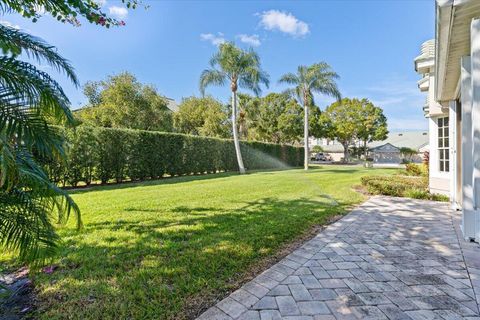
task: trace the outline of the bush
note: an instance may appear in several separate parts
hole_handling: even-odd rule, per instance
[[[94,128],[82,126],[76,129],[64,129],[66,139],[67,157],[66,162],[52,159],[40,159],[53,181],[59,184],[77,186],[80,182],[88,185],[93,181],[99,181],[103,183],[114,181],[157,179],[167,175],[171,176],[212,173],[223,171],[236,171],[238,167],[233,142],[229,140],[180,134],[124,129]],[[303,148],[265,143],[241,141],[241,148],[246,167],[251,170],[277,168],[288,166],[297,167],[302,165]]]
[[[407,175],[414,176],[427,176],[428,172],[427,168],[423,165],[416,164],[412,163],[408,163],[407,165],[406,163],[406,171]]]
[[[428,180],[426,177],[394,175],[396,176],[370,176],[362,177],[361,180],[362,185],[365,186],[370,194],[379,195],[383,195],[399,197],[406,197],[418,199],[425,199],[439,201],[446,201],[449,199],[443,196],[431,194],[428,189]]]

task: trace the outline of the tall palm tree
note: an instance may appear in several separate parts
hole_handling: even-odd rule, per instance
[[[258,96],[261,92],[260,83],[268,87],[269,83],[269,77],[267,73],[261,69],[260,59],[257,53],[251,49],[247,51],[241,49],[237,47],[232,43],[224,43],[219,46],[218,52],[214,54],[210,61],[211,69],[207,69],[203,71],[200,77],[200,90],[203,95],[207,86],[212,85],[222,86],[229,82],[232,95],[231,99],[232,111],[232,127],[233,137],[239,170],[241,174],[245,173],[245,169],[241,153],[237,128],[237,89],[239,87],[253,91]]]
[[[79,209],[69,195],[51,182],[41,167],[36,162],[37,157],[53,158],[64,155],[63,137],[59,128],[50,124],[65,125],[73,125],[75,121],[69,106],[69,101],[59,84],[46,73],[40,70],[32,64],[19,59],[20,53],[39,63],[45,63],[62,72],[77,86],[78,81],[69,62],[60,56],[54,48],[40,39],[10,27],[0,25],[0,46],[4,54],[0,58],[0,247],[18,253],[20,258],[27,261],[36,261],[53,253],[58,240],[54,224],[65,222],[71,212],[77,216],[77,226],[81,228],[81,222]]]
[[[337,86],[336,81],[339,77],[337,73],[334,72],[328,64],[324,62],[320,62],[307,66],[299,66],[296,73],[289,73],[285,74],[280,78],[279,83],[283,83],[295,86],[287,91],[290,95],[295,96],[302,105],[304,109],[304,146],[305,150],[304,155],[304,166],[305,170],[308,170],[309,160],[309,146],[308,142],[309,134],[309,107],[314,106],[314,101],[313,94],[314,92],[334,97],[339,100],[341,99],[341,95]]]

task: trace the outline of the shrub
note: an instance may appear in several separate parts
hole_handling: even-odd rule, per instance
[[[64,130],[67,143],[67,159],[63,162],[51,159],[41,159],[42,163],[53,180],[59,184],[77,186],[80,182],[88,185],[94,180],[106,183],[113,180],[117,182],[128,180],[158,179],[166,175],[172,176],[213,173],[221,171],[233,171],[238,169],[234,146],[231,140],[171,133],[123,129],[95,128],[81,126],[77,128]],[[241,147],[246,167],[250,170],[276,168],[287,166],[296,167],[302,165],[303,148],[257,142],[251,142],[241,141]]]
[[[424,165],[421,165],[412,163],[408,163],[407,165],[406,163],[406,171],[407,175],[414,176],[425,176],[427,175],[427,171]]]
[[[362,185],[365,186],[370,194],[379,195],[383,195],[401,197],[406,197],[418,199],[425,199],[439,201],[446,201],[449,199],[443,196],[431,194],[428,189],[428,179],[425,177],[396,175],[394,176],[367,176],[361,178]]]

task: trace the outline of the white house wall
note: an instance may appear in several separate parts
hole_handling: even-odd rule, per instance
[[[471,134],[473,146],[471,156],[472,169],[473,203],[475,215],[475,238],[478,242],[480,238],[480,19],[473,19],[471,25],[471,74],[472,96],[472,108],[471,113],[472,130]]]
[[[449,173],[447,172],[441,172],[439,169],[438,137],[438,117],[428,117],[430,135],[429,136],[430,141],[429,143],[430,147],[429,158],[429,187],[431,192],[434,193],[449,195],[450,184]],[[447,116],[444,113],[441,117]]]

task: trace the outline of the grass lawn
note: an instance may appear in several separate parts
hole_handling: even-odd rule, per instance
[[[39,310],[38,319],[181,319],[191,318],[215,299],[223,296],[279,252],[288,244],[306,234],[313,226],[326,222],[330,217],[345,212],[347,208],[362,201],[365,197],[352,190],[352,186],[360,183],[360,176],[393,172],[388,169],[366,169],[359,167],[326,166],[305,172],[299,169],[248,174],[244,176],[229,174],[177,178],[133,184],[102,187],[74,192],[74,198],[82,210],[85,227],[80,233],[73,230],[73,223],[59,232],[65,241],[59,260],[54,262],[60,267],[51,275],[41,273],[33,276],[37,291]]]

